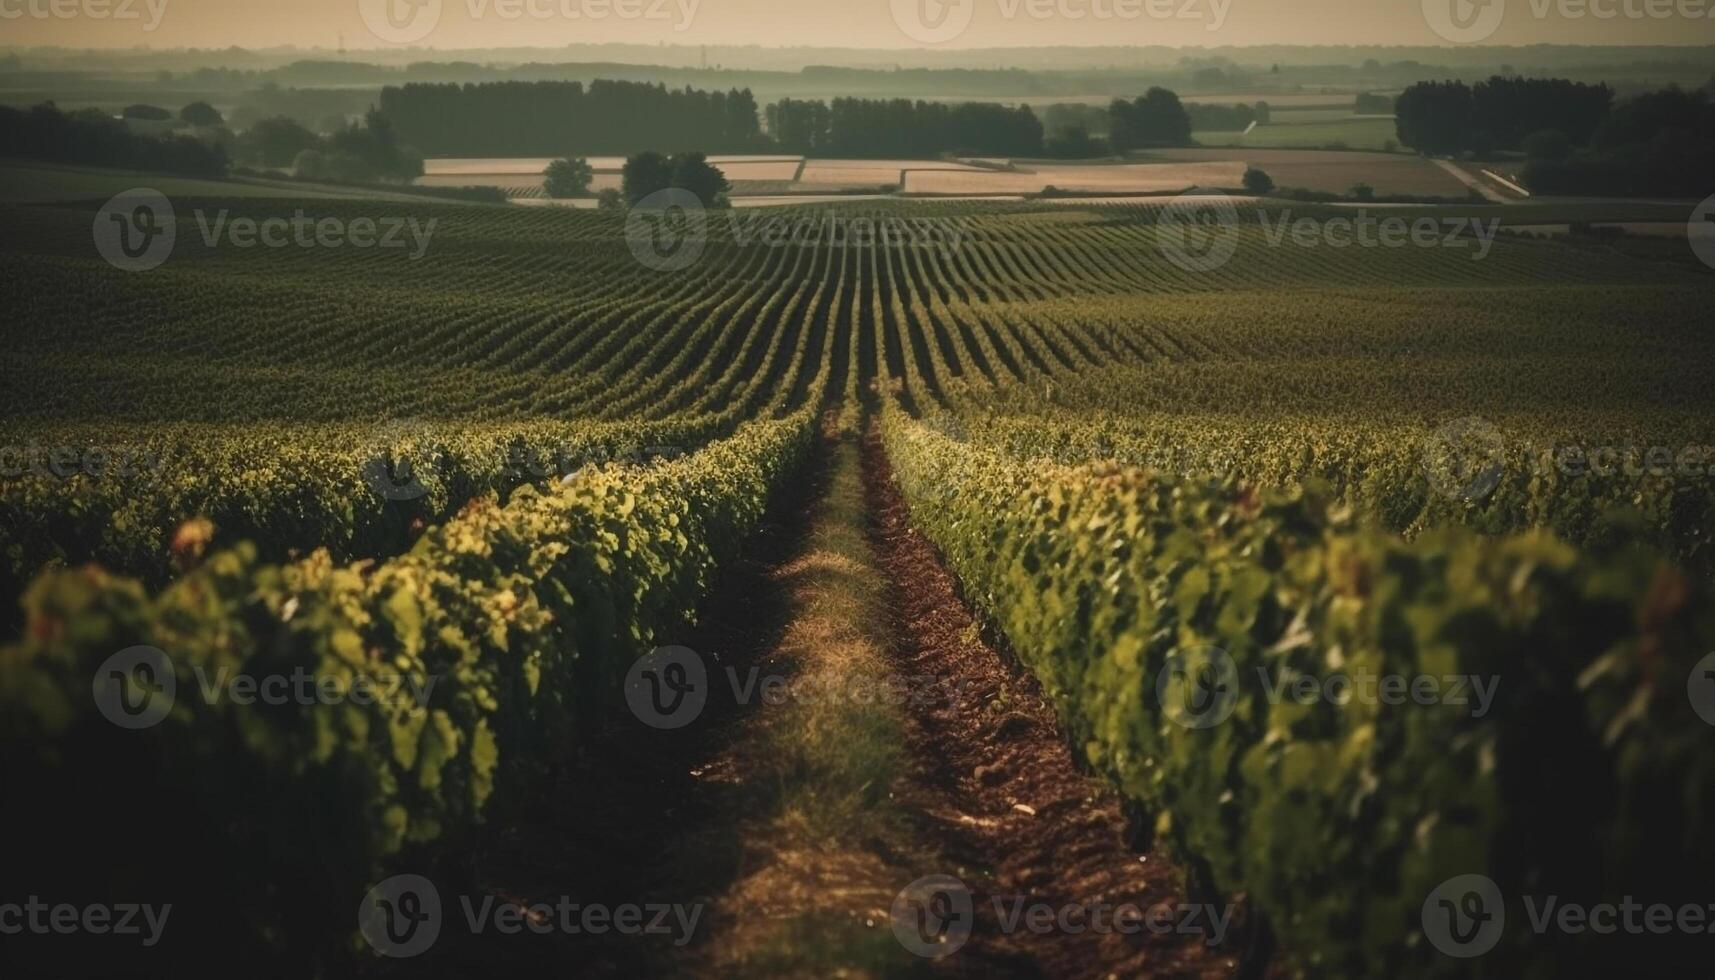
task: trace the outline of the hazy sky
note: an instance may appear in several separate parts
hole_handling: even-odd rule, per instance
[[[961,47],[1122,44],[1204,45],[1299,44],[1601,43],[1618,44],[1715,44],[1715,0],[1489,0],[1477,7],[1468,0],[957,0],[947,5],[940,0],[0,0],[0,45],[53,44],[82,47],[267,47],[281,45],[334,47],[342,33],[347,48],[394,47],[383,36],[424,47],[553,46],[577,42],[799,45],[855,47]],[[1445,28],[1439,35],[1430,25],[1438,18]]]

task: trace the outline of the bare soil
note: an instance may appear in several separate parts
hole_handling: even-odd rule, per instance
[[[872,426],[864,443],[865,474],[877,554],[891,585],[898,642],[893,653],[901,673],[949,678],[962,695],[912,706],[908,731],[915,773],[906,792],[948,854],[988,870],[981,880],[966,881],[976,895],[976,927],[965,949],[941,962],[949,975],[1081,977],[1226,978],[1239,970],[1238,952],[1213,948],[1195,935],[1003,931],[992,898],[1019,896],[1051,906],[1131,903],[1146,909],[1183,902],[1182,873],[1163,853],[1136,851],[1128,844],[1133,835],[1116,794],[1079,768],[1036,681],[986,643],[932,544],[912,527],[876,430]]]
[[[900,679],[933,678],[942,696],[908,696],[899,707],[902,747],[892,780],[876,826],[822,829],[796,824],[778,803],[778,765],[755,756],[790,714],[733,698],[727,683],[710,684],[710,702],[692,731],[655,731],[622,716],[582,751],[526,811],[419,869],[441,885],[445,922],[435,949],[418,959],[373,963],[366,976],[471,976],[553,971],[582,977],[713,976],[1227,978],[1239,972],[1240,950],[1210,947],[1201,935],[1007,929],[1000,910],[1019,900],[1052,907],[1131,904],[1145,910],[1183,901],[1183,874],[1163,853],[1138,851],[1119,798],[1099,779],[1079,769],[1036,682],[984,640],[931,544],[912,528],[876,433],[862,440],[862,473],[869,545],[882,579],[887,622],[802,632],[829,611],[806,599],[806,576],[818,565],[809,534],[827,490],[827,447],[707,600],[695,629],[673,639],[702,653],[715,670],[809,671],[822,643],[879,635],[888,639],[877,666]],[[700,908],[696,933],[683,947],[664,937],[468,934],[459,902],[492,897],[500,903],[672,903]],[[955,874],[973,892],[974,927],[968,943],[936,961],[900,955],[890,929],[889,906],[904,884],[927,873]],[[805,972],[807,956],[838,967]]]

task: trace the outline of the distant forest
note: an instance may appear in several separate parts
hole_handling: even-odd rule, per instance
[[[1524,183],[1537,194],[1701,197],[1715,190],[1715,78],[1699,91],[1674,87],[1618,99],[1606,85],[1587,85],[1562,79],[1531,79],[1497,76],[1471,86],[1456,81],[1411,85],[1397,100],[1397,126],[1402,145],[1428,154],[1471,154],[1484,159],[1499,151],[1525,154]]]
[[[982,102],[839,98],[830,101],[783,99],[766,107],[767,132],[761,128],[756,98],[747,90],[709,92],[629,82],[597,81],[587,87],[577,82],[498,83],[465,85],[409,85],[383,89],[379,108],[403,143],[428,157],[627,155],[653,147],[721,154],[770,151],[839,158],[935,157],[945,154],[1089,157],[1146,146],[1185,146],[1191,141],[1192,119],[1175,93],[1157,86],[1135,100],[1116,99],[1104,110],[1082,114],[1046,141],[1043,121],[1029,106]],[[1226,111],[1252,119],[1253,109],[1240,106]]]
[[[475,85],[413,84],[382,89],[379,107],[403,141],[427,156],[473,157],[626,154],[667,142],[676,149],[693,149],[710,153],[737,153],[764,149],[768,145],[760,130],[758,105],[749,91],[668,90],[664,85],[598,80],[586,86],[578,82],[507,82]]]
[[[408,85],[383,89],[379,107],[404,141],[427,156],[530,156],[623,155],[653,146],[727,154],[771,150],[853,157],[930,156],[951,152],[1027,155],[1042,150],[1043,127],[1031,109],[988,103],[949,103],[892,99],[783,100],[769,107],[770,135],[762,133],[757,102],[749,90],[711,92],[605,79],[586,86],[575,82],[498,83],[475,85]]]

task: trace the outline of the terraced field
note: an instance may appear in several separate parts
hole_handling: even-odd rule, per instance
[[[628,216],[589,211],[352,200],[173,197],[177,241],[159,268],[125,273],[95,254],[96,201],[0,207],[0,296],[11,315],[0,365],[0,544],[8,606],[0,665],[0,777],[55,789],[58,806],[8,813],[7,839],[39,841],[15,873],[117,891],[173,885],[186,960],[201,964],[261,950],[295,971],[389,973],[349,921],[367,888],[403,868],[454,867],[491,895],[532,894],[532,875],[630,846],[624,822],[699,843],[672,807],[716,791],[683,776],[760,767],[770,727],[733,738],[726,770],[626,717],[627,671],[725,621],[731,651],[771,648],[774,627],[710,606],[767,586],[802,607],[798,670],[876,670],[895,642],[962,671],[984,650],[988,700],[976,714],[844,719],[856,744],[880,731],[988,733],[1002,782],[961,771],[928,786],[898,745],[849,783],[850,812],[759,797],[777,853],[734,860],[724,907],[748,909],[764,884],[815,896],[773,909],[767,929],[735,913],[688,953],[649,953],[692,973],[815,969],[862,960],[867,975],[898,975],[928,962],[875,937],[898,871],[958,867],[986,888],[1034,880],[1071,853],[1120,855],[1102,880],[1236,904],[1247,927],[1217,954],[1189,939],[1083,948],[1002,936],[979,915],[972,973],[1226,975],[1260,967],[1302,976],[1462,976],[1467,964],[1426,939],[1422,909],[1440,883],[1465,874],[1591,898],[1695,896],[1715,862],[1704,831],[1715,767],[1686,679],[1715,642],[1710,555],[1715,522],[1715,343],[1704,328],[1715,280],[1704,266],[1630,246],[1453,235],[1430,245],[1351,247],[1282,234],[1279,219],[1323,225],[1349,212],[1239,201],[1212,262],[1167,204],[867,203],[694,215],[682,268]],[[142,646],[154,676],[305,671],[341,682],[436,679],[423,702],[266,707],[183,696],[142,733],[109,723],[108,706],[136,692],[103,665]],[[1338,672],[1498,681],[1493,703],[1298,702],[1239,681],[1261,670],[1289,680]],[[299,216],[408,225],[398,248],[268,246],[204,237],[210,222]],[[1510,931],[1485,962],[1501,976],[1548,975],[1568,963],[1626,964],[1636,947]],[[554,801],[616,759],[651,774],[661,758],[661,795],[599,817]],[[1125,811],[1136,840],[1072,838],[1007,871],[1004,833],[971,843],[968,828],[1108,827]],[[879,630],[871,620],[902,601],[900,568],[959,583],[934,615],[965,616],[957,642],[916,616]],[[150,856],[92,830],[94,817],[141,793],[170,802],[141,816]],[[1059,812],[993,791],[1065,748]],[[519,957],[624,973],[636,963],[600,945]],[[650,872],[649,887],[706,895],[688,863]],[[779,536],[803,511],[813,544],[798,558]],[[825,758],[809,755],[763,782],[793,786]],[[853,613],[814,603],[865,580]],[[821,561],[841,575],[800,589],[791,577]],[[926,839],[958,807],[998,809]],[[980,624],[1028,674],[1014,674],[976,635]],[[874,656],[818,660],[861,635]],[[1138,844],[1161,877],[1137,882]],[[755,565],[782,546],[776,577]]]

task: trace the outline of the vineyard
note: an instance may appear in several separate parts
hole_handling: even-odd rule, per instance
[[[816,520],[850,524],[838,567],[873,565],[866,617],[899,596],[873,502],[890,493],[955,585],[976,635],[1019,673],[977,718],[1003,717],[1033,689],[1060,737],[1044,741],[1113,794],[1164,889],[1242,908],[1243,934],[1200,967],[1153,948],[1118,971],[1152,975],[1371,977],[1638,975],[1634,943],[1512,929],[1480,960],[1451,957],[1425,933],[1423,907],[1442,881],[1484,874],[1504,893],[1707,902],[1715,762],[1694,676],[1715,645],[1715,280],[1703,266],[1640,244],[1451,236],[1436,247],[1338,247],[1278,238],[1274,220],[1335,221],[1336,207],[1240,205],[1224,262],[1188,261],[1162,233],[1166,204],[893,202],[698,214],[695,261],[669,271],[640,258],[626,215],[590,210],[255,196],[173,199],[179,229],[171,259],[143,274],[113,269],[90,244],[96,202],[0,207],[0,296],[10,314],[0,366],[0,782],[47,789],[4,817],[20,879],[122,897],[175,881],[176,955],[193,969],[264,954],[290,975],[393,975],[350,914],[373,883],[406,869],[460,867],[590,772],[665,745],[627,714],[628,671],[655,648],[694,644],[792,516],[867,479],[868,500]],[[428,233],[414,248],[243,247],[204,233],[209,221],[293,217],[411,222]],[[428,692],[416,700],[265,705],[191,696],[203,676],[291,674]],[[1477,680],[1485,702],[1281,699],[1256,682],[1336,675]],[[113,723],[111,705],[136,705],[111,659],[135,650],[150,677],[176,676],[179,696],[145,727]],[[870,930],[907,874],[873,905],[801,920],[835,939]],[[1001,946],[1000,975],[1091,975],[1092,966]],[[865,975],[899,975],[922,965],[888,938]],[[722,967],[801,976],[808,952]],[[67,975],[114,966],[99,943]],[[873,808],[877,791],[867,774],[850,792]],[[888,866],[952,870],[903,856]]]

